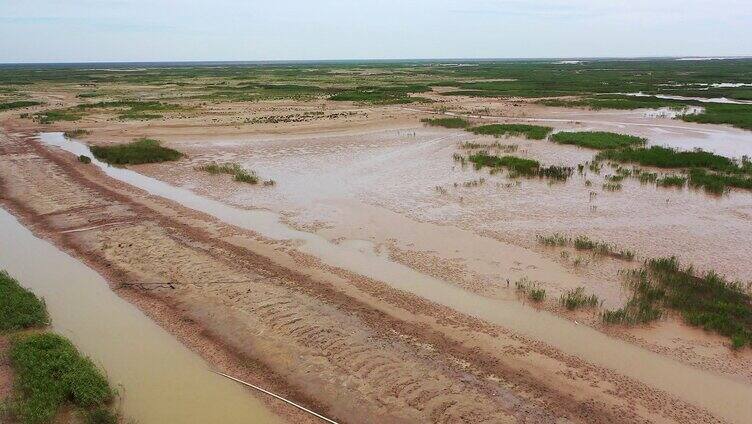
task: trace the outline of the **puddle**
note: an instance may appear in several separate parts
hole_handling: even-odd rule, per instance
[[[673,95],[667,95],[657,94],[655,95],[639,92],[635,93],[616,93],[618,94],[635,97],[654,97],[654,98],[670,100],[696,101],[704,103],[740,104],[752,104],[752,101],[731,99],[725,97],[715,98],[692,97]]]
[[[507,328],[545,342],[568,354],[577,356],[593,364],[609,368],[702,407],[721,417],[737,422],[752,422],[752,388],[735,380],[693,368],[625,342],[607,336],[589,327],[576,324],[546,312],[529,307],[519,302],[487,298],[464,290],[456,286],[418,272],[413,269],[374,253],[366,243],[355,241],[336,244],[316,234],[295,230],[280,222],[278,215],[271,212],[236,208],[127,169],[111,167],[93,159],[92,163],[112,177],[131,184],[152,194],[176,201],[187,207],[209,214],[229,224],[251,230],[269,238],[281,240],[297,240],[298,250],[319,258],[324,263],[382,281],[396,288],[452,308],[458,311]],[[43,143],[61,148],[77,155],[90,154],[87,146],[74,140],[66,140],[61,133],[41,133],[39,137]]]
[[[84,264],[62,252],[46,241],[37,238],[4,209],[0,209],[0,227],[4,233],[0,240],[0,268],[5,269],[23,285],[44,298],[52,319],[52,330],[67,337],[86,355],[105,371],[112,385],[117,388],[121,396],[121,407],[125,416],[139,423],[273,423],[281,421],[244,389],[231,381],[210,372],[207,363],[186,348],[137,309],[111,291],[103,278]]]

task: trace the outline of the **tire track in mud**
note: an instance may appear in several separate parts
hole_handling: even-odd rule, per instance
[[[3,194],[8,187],[23,187],[24,192],[9,193],[15,202],[26,207],[33,218],[55,232],[105,222],[99,211],[105,207],[112,221],[138,215],[139,225],[117,225],[64,235],[79,256],[98,257],[100,267],[115,269],[130,280],[174,282],[176,289],[157,287],[148,294],[163,300],[188,319],[205,324],[207,333],[261,363],[311,406],[320,406],[346,421],[363,422],[364,415],[381,418],[377,421],[498,422],[512,419],[533,422],[552,422],[561,419],[584,422],[640,422],[653,411],[665,410],[662,418],[690,422],[715,422],[709,415],[607,371],[596,372],[537,343],[510,336],[504,332],[371,281],[336,270],[329,270],[370,295],[416,316],[412,322],[397,319],[380,308],[344,293],[331,283],[313,280],[242,248],[215,239],[203,230],[192,228],[161,215],[85,175],[73,163],[45,150],[33,141],[26,140],[27,148],[19,147],[19,141],[5,139],[0,148],[5,169],[17,171],[2,173]],[[487,347],[467,346],[439,331],[447,327],[464,328],[470,333],[486,328],[486,335],[507,337],[526,347],[520,355],[534,352],[569,365],[570,372],[578,371],[608,387],[599,400],[573,394],[552,386],[570,379],[557,376],[537,376],[522,368],[530,362],[489,352]],[[251,279],[248,284],[208,284],[208,282]],[[633,412],[626,400],[639,401]],[[48,181],[55,181],[54,190],[47,185]],[[426,324],[435,318],[435,325]]]

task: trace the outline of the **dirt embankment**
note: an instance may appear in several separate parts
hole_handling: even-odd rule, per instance
[[[216,366],[242,378],[265,385],[345,422],[494,422],[513,421],[552,422],[563,419],[578,422],[626,422],[659,421],[711,422],[720,421],[698,408],[608,370],[598,368],[539,343],[397,291],[381,283],[334,269],[324,269],[316,260],[299,254],[283,244],[276,244],[106,178],[94,168],[81,165],[65,154],[48,151],[27,136],[2,134],[0,142],[0,175],[4,204],[35,231],[93,266],[110,279],[114,290],[146,311],[149,315]],[[273,405],[288,420],[298,422],[306,418]]]

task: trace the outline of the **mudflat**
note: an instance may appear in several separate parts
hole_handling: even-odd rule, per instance
[[[99,102],[152,98],[175,106],[158,110],[159,116],[116,117],[127,104],[82,109],[80,119],[47,123],[28,118],[53,106],[64,111],[90,102],[78,84],[41,81],[26,91],[45,105],[0,114],[0,180],[3,206],[33,231],[103,274],[115,293],[134,304],[216,368],[279,393],[340,422],[746,422],[752,419],[752,354],[749,348],[731,349],[729,338],[687,324],[680,313],[667,310],[660,319],[641,325],[606,325],[601,312],[623,307],[632,295],[624,271],[641,269],[644,260],[673,256],[701,273],[712,270],[743,285],[752,279],[747,243],[752,231],[752,192],[731,187],[719,196],[688,187],[663,187],[637,176],[656,172],[656,180],[680,171],[602,162],[599,169],[589,167],[598,151],[514,134],[497,137],[422,123],[428,118],[462,118],[472,125],[519,124],[548,126],[553,131],[608,131],[645,138],[646,146],[666,146],[686,150],[702,148],[733,159],[752,154],[752,131],[728,126],[681,121],[653,108],[595,110],[547,105],[534,98],[445,94],[457,89],[438,86],[405,97],[421,97],[416,103],[344,101],[319,93],[242,101],[234,98],[209,101],[190,96],[190,88],[119,81],[98,84]],[[112,168],[93,157],[93,164],[79,161],[79,154],[92,156],[86,145],[110,146],[146,137],[184,154],[180,160]],[[479,151],[498,156],[513,155],[573,171],[567,179],[527,178],[475,167],[466,160]],[[235,164],[259,177],[258,185],[235,180],[231,174],[206,172],[208,164]],[[298,422],[312,418],[251,391],[284,421]],[[569,310],[559,299],[577,289],[598,299],[594,307]],[[571,241],[582,236],[628,254],[597,254]],[[189,79],[206,86],[224,78],[203,74]],[[502,75],[487,80],[495,84],[514,83]],[[556,234],[570,242],[541,243]],[[530,297],[531,289],[544,290],[543,299]]]

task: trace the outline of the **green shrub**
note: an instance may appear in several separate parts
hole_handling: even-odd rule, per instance
[[[98,159],[110,164],[119,165],[136,164],[153,163],[178,160],[184,155],[173,149],[162,147],[159,141],[152,139],[142,138],[130,143],[107,146],[91,146],[90,148],[93,155]]]

